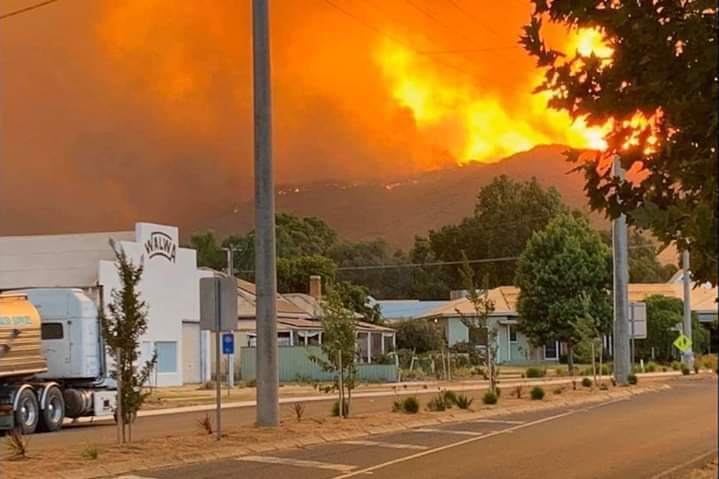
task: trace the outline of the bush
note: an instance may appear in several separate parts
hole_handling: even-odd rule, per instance
[[[680,371],[682,368],[682,366],[681,362],[677,361],[673,361],[672,360],[671,365],[672,370],[676,371]]]
[[[516,386],[514,389],[513,393],[511,395],[517,398],[517,399],[521,399],[522,391],[522,386]]]
[[[545,376],[545,370],[538,368],[531,367],[526,370],[525,375],[528,378],[540,378]]]
[[[601,373],[603,375],[608,375],[613,373],[613,366],[609,364],[604,364],[603,366],[602,364]]]
[[[293,405],[293,410],[295,413],[296,418],[297,422],[301,422],[305,409],[305,404],[301,402],[295,402]]]
[[[209,415],[210,414],[205,414],[204,418],[203,418],[197,421],[200,427],[206,434],[210,435],[214,432],[213,431],[212,421]]]
[[[564,368],[556,368],[554,371],[555,376],[562,377],[564,376],[566,371],[565,370]]]
[[[592,381],[590,378],[586,377],[584,377],[581,381],[581,385],[586,388],[588,388],[592,386]]]
[[[332,406],[331,413],[331,415],[335,417],[339,417],[340,413],[339,400],[335,400]],[[344,400],[344,406],[345,414],[348,414],[349,410],[349,404],[347,400]]]
[[[81,456],[83,459],[90,460],[97,460],[99,456],[99,451],[97,447],[95,446],[90,446],[88,447],[87,447],[81,451]]]
[[[705,368],[713,371],[717,369],[718,363],[719,362],[716,354],[708,354],[702,356],[702,366]]]
[[[428,402],[427,407],[428,410],[434,412],[444,411],[448,408],[445,398],[443,394],[438,394],[432,399]]]
[[[651,361],[647,363],[645,369],[646,372],[655,372],[657,368],[657,366],[655,362],[651,362]]]
[[[558,387],[557,387],[553,390],[553,394],[558,395],[563,393],[564,388],[560,386]]]
[[[486,391],[482,398],[482,402],[487,405],[493,405],[497,403],[498,399],[498,398],[497,394],[496,394],[491,391]]]
[[[690,370],[686,365],[682,365],[681,368],[682,375],[689,375],[691,371]]]
[[[469,409],[473,401],[473,398],[470,398],[464,394],[458,394],[455,400],[455,405],[456,403],[457,407],[464,410]]]
[[[632,385],[636,385],[638,381],[637,377],[634,373],[630,373],[627,377],[627,380],[628,384]]]
[[[24,436],[19,428],[13,428],[8,434],[6,441],[7,449],[9,450],[11,459],[23,459],[27,458],[28,454],[29,441]]]
[[[420,404],[417,398],[413,396],[412,396],[399,400],[395,400],[392,408],[393,412],[401,412],[409,414],[416,414],[419,410]]]
[[[602,382],[599,386],[600,391],[601,390],[606,391],[609,389],[607,385],[603,383]]]
[[[531,399],[534,400],[543,400],[545,394],[544,389],[538,386],[535,386],[530,392]]]
[[[456,402],[457,398],[457,394],[453,391],[449,390],[445,390],[442,392],[443,398],[447,408],[451,408]]]

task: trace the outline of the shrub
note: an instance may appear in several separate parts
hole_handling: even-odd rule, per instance
[[[680,371],[682,368],[682,366],[681,362],[677,361],[673,361],[672,360],[671,365],[672,370],[676,371]]]
[[[682,365],[681,368],[682,375],[688,375],[690,374],[690,370],[686,365]]]
[[[608,375],[613,373],[613,366],[608,364],[604,364],[606,365],[602,365],[602,367],[600,373],[603,375]]]
[[[293,410],[295,413],[297,422],[301,422],[305,409],[305,404],[301,402],[296,402],[294,403],[293,404]]]
[[[438,394],[427,403],[427,410],[435,412],[444,411],[448,408],[445,398],[443,394]]]
[[[576,385],[577,384],[576,380],[572,380],[572,388],[575,392],[577,388]]]
[[[591,387],[592,385],[592,380],[589,378],[588,377],[584,377],[581,381],[582,386],[586,388]]]
[[[538,386],[535,386],[530,392],[531,399],[534,400],[543,400],[545,394],[544,389]]]
[[[645,369],[646,372],[655,372],[657,368],[657,366],[655,362],[651,362],[651,361],[647,363]]]
[[[11,459],[23,459],[27,458],[29,444],[28,440],[24,438],[22,432],[19,428],[15,428],[10,431],[6,440],[7,449],[9,450]]]
[[[707,369],[712,370],[712,371],[717,369],[718,363],[719,362],[716,354],[709,354],[702,356],[702,366]]]
[[[609,389],[607,385],[603,383],[602,382],[599,386],[599,389],[605,391]]]
[[[212,421],[209,415],[210,414],[205,414],[204,418],[200,419],[198,423],[201,428],[206,434],[210,435],[214,432],[213,431]]]
[[[442,393],[447,408],[451,408],[452,405],[456,404],[457,396],[457,395],[454,391],[448,390],[444,390]]]
[[[562,377],[565,375],[565,369],[563,368],[556,368],[554,371],[555,376]]]
[[[636,385],[638,381],[637,377],[634,373],[630,373],[627,377],[627,380],[628,384],[632,385]]]
[[[419,411],[420,405],[418,400],[415,396],[411,396],[406,398],[402,399],[395,400],[393,404],[392,411],[395,412],[401,412],[409,414],[415,414]]]
[[[560,386],[558,387],[557,387],[553,390],[553,394],[558,395],[563,393],[564,388]]]
[[[97,460],[99,456],[99,451],[97,447],[95,446],[91,446],[87,447],[81,451],[81,457],[88,460]]]
[[[470,398],[464,394],[458,394],[455,400],[455,405],[456,403],[457,407],[464,410],[469,409],[473,401],[473,398]]]
[[[335,417],[339,417],[340,415],[340,407],[339,400],[335,400],[332,406],[331,413],[331,415]],[[349,404],[347,400],[344,400],[344,406],[345,414],[347,414],[349,410]]]
[[[502,397],[501,396],[501,392],[502,392],[500,388],[498,387],[496,387],[495,390],[495,392],[498,398]]]
[[[487,405],[491,405],[496,404],[498,400],[498,396],[494,393],[491,391],[486,391],[482,398],[482,402]]]
[[[660,368],[662,369],[662,372],[667,372],[667,368],[665,367]]]
[[[537,378],[544,377],[545,375],[545,370],[538,368],[531,367],[526,370],[525,374],[527,378]]]

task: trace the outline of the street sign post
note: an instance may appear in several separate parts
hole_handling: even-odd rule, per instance
[[[216,384],[216,426],[217,440],[221,439],[221,351],[224,347],[224,342],[221,343],[221,331],[235,330],[237,319],[237,287],[235,278],[219,277],[209,277],[200,279],[200,329],[215,332],[216,346],[215,356],[216,370],[215,380]],[[232,345],[234,349],[234,340]]]
[[[234,333],[222,333],[222,353],[226,356],[227,362],[227,366],[226,370],[227,376],[227,394],[229,398],[231,391],[234,386],[233,380],[233,376],[234,372],[232,367],[234,359]]]

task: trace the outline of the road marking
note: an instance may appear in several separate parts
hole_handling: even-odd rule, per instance
[[[439,433],[460,435],[475,436],[480,436],[486,434],[482,432],[459,430],[453,430],[433,428],[420,428],[418,429],[413,429],[410,431],[429,433]]]
[[[689,460],[664,471],[648,479],[658,479],[666,477],[680,469],[684,468],[709,456],[717,454],[717,450],[712,449]]]
[[[363,474],[367,474],[379,469],[396,464],[412,460],[449,449],[489,438],[503,433],[521,429],[542,423],[554,420],[576,413],[578,411],[570,410],[565,412],[533,421],[516,425],[504,430],[492,432],[482,436],[471,437],[460,441],[420,452],[362,469],[354,471],[332,478],[333,479],[344,479]]]
[[[306,460],[268,456],[242,456],[235,459],[239,461],[254,462],[281,465],[285,465],[309,468],[314,468],[337,471],[345,473],[355,470],[357,466],[331,463],[310,460]]]
[[[341,442],[341,444],[356,445],[371,446],[388,448],[399,449],[405,449],[424,450],[428,449],[428,446],[387,442],[374,441],[368,440],[351,440]]]
[[[480,423],[501,424],[519,425],[524,424],[525,424],[525,421],[500,420],[484,419],[480,419],[478,420],[471,421],[469,422]]]

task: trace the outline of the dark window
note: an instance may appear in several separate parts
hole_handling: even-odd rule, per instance
[[[63,339],[63,325],[60,323],[42,323],[41,328],[41,336],[42,340],[46,340]]]
[[[517,334],[516,327],[512,327],[510,324],[509,329],[509,338],[510,342],[516,342],[517,340]]]

